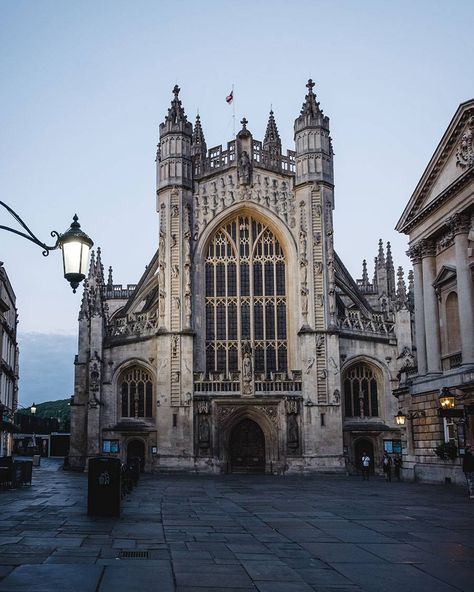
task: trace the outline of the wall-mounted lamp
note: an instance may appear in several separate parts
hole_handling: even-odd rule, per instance
[[[63,263],[64,277],[71,284],[74,294],[81,281],[86,277],[89,252],[94,242],[81,230],[77,215],[74,215],[70,228],[65,232],[61,234],[56,231],[51,231],[51,236],[56,238],[56,242],[53,246],[48,246],[37,238],[16,212],[5,203],[0,200],[0,205],[15,219],[25,232],[6,226],[0,224],[0,229],[13,233],[22,237],[37,245],[43,249],[43,255],[48,256],[50,251],[61,249],[63,257]]]
[[[395,417],[395,421],[397,425],[404,427],[407,419],[411,420],[420,418],[421,417],[426,417],[426,414],[424,410],[416,411],[411,411],[406,414],[400,409]]]

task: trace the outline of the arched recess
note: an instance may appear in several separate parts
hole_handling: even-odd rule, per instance
[[[157,396],[156,389],[156,376],[150,364],[141,359],[136,358],[127,361],[118,366],[113,375],[112,380],[112,388],[115,395],[116,413],[117,420],[126,419],[138,419],[151,421],[155,418]],[[128,399],[127,412],[124,416],[124,402],[125,394]],[[151,396],[148,395],[150,388],[146,385],[149,381],[151,384]],[[143,392],[143,414],[141,414],[142,407],[141,398]]]
[[[453,354],[461,351],[460,328],[460,323],[458,303],[458,296],[456,291],[452,291],[446,296],[445,307],[445,317],[446,321],[445,326],[445,334],[446,352],[449,354]]]
[[[237,217],[250,217],[258,223],[265,225],[272,232],[279,243],[284,254],[286,282],[286,327],[288,352],[287,357],[289,370],[298,368],[297,362],[298,358],[296,350],[296,324],[298,320],[297,316],[289,311],[299,311],[298,271],[296,243],[290,230],[283,222],[267,209],[257,204],[248,203],[244,205],[240,204],[233,205],[216,217],[209,226],[205,228],[198,240],[194,251],[193,262],[193,309],[194,327],[196,331],[195,352],[195,365],[197,369],[202,370],[206,369],[206,350],[205,346],[206,334],[206,314],[205,305],[206,283],[206,259],[211,242],[221,228]]]
[[[390,393],[390,374],[388,368],[375,359],[368,356],[356,356],[347,360],[341,369],[342,387],[343,415],[345,419],[360,418],[360,409],[354,399],[358,393],[364,394],[364,416],[384,418],[387,412],[386,403],[386,393]],[[375,410],[371,398],[375,397],[374,393],[373,380],[376,384],[376,393],[377,401]],[[350,413],[348,408],[349,398],[352,398]]]
[[[363,454],[365,453],[369,456],[370,460],[370,464],[369,469],[372,474],[374,473],[375,463],[375,449],[374,444],[372,438],[368,437],[359,437],[354,440],[353,445],[353,463],[359,473],[362,471],[362,466],[361,459]]]
[[[276,463],[280,458],[278,431],[276,420],[270,419],[268,415],[263,410],[254,408],[254,406],[248,405],[237,409],[218,426],[217,443],[218,441],[218,456],[228,471],[230,470],[230,446],[232,434],[235,427],[243,420],[248,419],[256,423],[262,431],[265,439],[265,472],[270,472],[272,469],[272,463]],[[271,417],[277,417],[276,408],[275,409]]]

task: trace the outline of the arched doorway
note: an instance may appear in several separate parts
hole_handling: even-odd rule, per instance
[[[361,459],[364,452],[367,453],[371,460],[370,467],[370,473],[373,474],[374,472],[374,448],[373,444],[371,440],[366,438],[360,438],[355,442],[354,447],[354,464],[357,469],[358,473],[362,473],[361,463]]]
[[[229,452],[231,473],[265,473],[265,438],[263,432],[257,423],[247,418],[240,421],[233,429],[230,436]]]
[[[145,446],[142,440],[134,439],[128,443],[127,448],[127,463],[134,458],[140,458],[140,469],[142,473],[144,471],[145,459]]]

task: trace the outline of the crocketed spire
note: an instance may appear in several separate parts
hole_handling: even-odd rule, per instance
[[[400,265],[398,268],[397,275],[398,280],[397,283],[396,299],[398,308],[402,308],[405,305],[407,296],[406,291],[406,287],[404,279],[404,273],[403,269]]]
[[[275,120],[273,110],[270,110],[270,112],[266,130],[263,145],[264,150],[278,149],[278,153],[281,153],[281,141]]]
[[[113,270],[112,266],[109,266],[108,272],[107,289],[108,291],[113,290]]]
[[[296,134],[301,131],[308,128],[322,128],[328,132],[329,132],[329,118],[324,115],[319,103],[313,90],[315,83],[309,78],[307,85],[308,91],[305,96],[305,100],[302,106],[299,117],[295,121],[294,130]]]
[[[202,128],[199,114],[197,114],[193,132],[192,141],[192,148],[193,154],[202,153],[205,155],[207,151],[207,147],[204,135]]]
[[[367,262],[365,258],[362,263],[362,283],[365,287],[366,286],[369,284],[369,281],[367,269]]]
[[[378,267],[384,267],[385,265],[385,257],[384,252],[383,243],[382,239],[379,239],[379,246],[378,250],[377,263]]]

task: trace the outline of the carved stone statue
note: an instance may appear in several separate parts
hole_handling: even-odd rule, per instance
[[[247,185],[250,181],[250,160],[247,151],[244,150],[241,154],[239,160],[239,174],[241,183]]]
[[[206,415],[200,415],[199,420],[198,437],[200,446],[207,447],[210,441],[210,430],[209,421]]]
[[[299,434],[298,423],[296,417],[293,413],[287,416],[287,438],[288,448],[294,449],[299,447]]]

